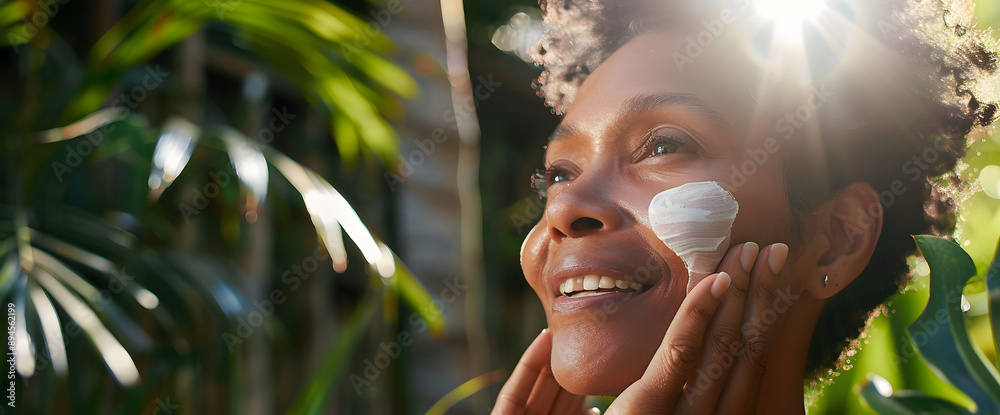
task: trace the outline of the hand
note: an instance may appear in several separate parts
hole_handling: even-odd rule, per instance
[[[757,244],[747,243],[731,248],[719,266],[720,273],[707,277],[691,290],[678,310],[649,366],[641,378],[626,389],[608,409],[607,414],[703,414],[708,413],[751,414],[756,412],[760,388],[775,334],[780,332],[787,314],[773,311],[780,273],[787,259],[788,247],[783,244],[774,244],[758,252]]]
[[[584,396],[575,395],[562,388],[556,381],[553,375],[550,362],[552,343],[551,335],[546,328],[540,333],[524,353],[510,377],[501,390],[492,414],[510,415],[515,414],[591,414],[600,412],[585,411],[582,409]]]
[[[773,310],[779,275],[788,256],[788,246],[776,243],[760,251],[754,242],[732,247],[720,264],[719,273],[708,276],[693,288],[682,303],[653,358],[642,377],[627,388],[608,409],[607,414],[653,414],[754,413],[774,334],[780,331],[786,318]],[[550,334],[544,329],[526,351],[500,393],[492,414],[521,414],[530,413],[575,414],[582,412],[583,397],[569,393],[554,380],[550,364],[552,341]],[[777,317],[765,317],[768,310]],[[598,413],[595,408],[583,413]]]

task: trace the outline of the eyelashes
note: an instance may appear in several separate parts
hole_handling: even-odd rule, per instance
[[[690,139],[685,133],[674,128],[666,127],[661,127],[650,132],[642,149],[647,159],[662,155],[688,152],[692,152],[690,149]]]
[[[554,184],[572,179],[570,170],[557,164],[544,169],[537,169],[535,173],[531,176],[531,188],[537,193],[541,199],[546,199],[548,188]]]
[[[700,148],[693,141],[688,134],[676,128],[668,126],[661,126],[648,131],[644,143],[632,154],[633,162],[637,163],[650,158],[674,154],[681,155],[691,155],[699,152],[691,147]],[[530,177],[530,185],[533,191],[543,200],[547,198],[547,191],[553,184],[573,179],[573,173],[580,174],[571,163],[561,162],[546,168],[538,169]]]
[[[536,169],[535,173],[532,174],[530,178],[530,185],[532,190],[537,194],[540,199],[546,199],[547,193],[548,184],[547,179],[549,169],[541,170],[543,169]]]
[[[553,183],[562,181],[563,173],[563,169],[554,166],[543,169],[536,169],[536,171],[531,177],[531,187],[538,195],[540,199],[546,199],[549,186]]]

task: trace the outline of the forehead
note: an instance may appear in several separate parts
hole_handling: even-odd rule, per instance
[[[590,131],[603,131],[614,114],[619,112],[637,97],[666,93],[691,95],[713,107],[744,139],[756,130],[766,131],[773,121],[775,111],[759,103],[765,90],[772,100],[775,92],[764,88],[765,79],[769,74],[753,57],[746,43],[735,39],[716,39],[706,47],[699,44],[695,36],[669,32],[655,32],[634,38],[619,49],[586,78],[565,118],[567,122]]]

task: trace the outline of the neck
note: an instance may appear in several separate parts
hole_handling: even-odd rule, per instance
[[[811,338],[823,306],[823,301],[814,298],[806,292],[801,292],[802,298],[786,310],[789,314],[780,335],[774,341],[760,389],[756,414],[805,414],[804,391],[805,370]]]

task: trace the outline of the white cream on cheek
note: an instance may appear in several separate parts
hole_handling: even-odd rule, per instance
[[[732,226],[739,209],[736,199],[716,182],[693,182],[660,192],[651,201],[648,209],[649,219],[652,229],[660,240],[682,260],[689,273],[689,290],[692,281],[697,281],[714,272],[729,247]]]

